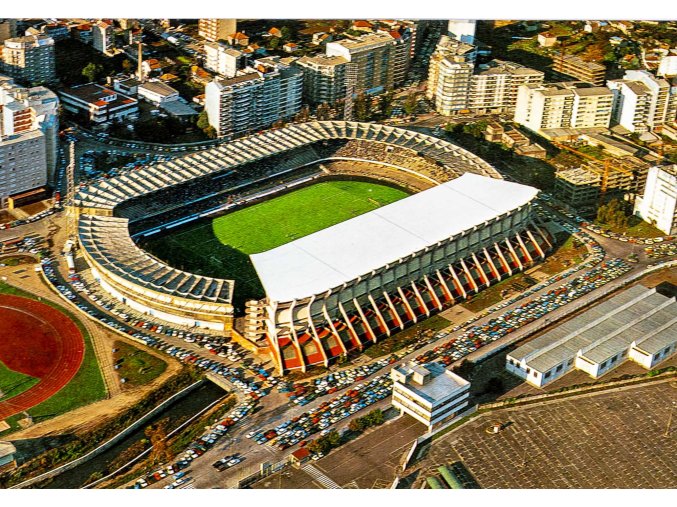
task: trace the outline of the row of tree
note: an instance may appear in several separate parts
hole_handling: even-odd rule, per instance
[[[385,420],[385,417],[383,413],[380,409],[375,409],[364,416],[353,420],[350,422],[349,427],[350,430],[356,432],[360,432],[371,427],[382,425]]]

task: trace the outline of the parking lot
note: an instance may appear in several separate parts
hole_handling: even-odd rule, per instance
[[[673,380],[629,388],[621,391],[582,396],[538,405],[497,410],[481,416],[434,442],[426,456],[417,466],[418,472],[413,488],[417,487],[441,464],[461,460],[483,488],[677,488],[677,420],[668,427],[670,416],[677,412],[677,383]],[[500,422],[507,427],[497,434],[490,434],[485,430],[494,422]]]

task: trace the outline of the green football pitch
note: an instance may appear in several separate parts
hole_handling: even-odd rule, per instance
[[[233,212],[212,220],[200,222],[179,231],[147,240],[141,244],[143,248],[174,267],[205,276],[235,279],[234,305],[241,309],[245,300],[265,296],[258,277],[248,256],[252,254],[266,251],[408,196],[406,191],[372,182],[341,180],[333,180],[318,183]]]

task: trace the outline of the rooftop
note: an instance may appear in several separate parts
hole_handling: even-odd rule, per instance
[[[519,347],[509,354],[514,360],[525,361],[532,368],[541,372],[545,372],[578,354],[594,362],[602,362],[628,348],[633,341],[646,344],[646,346],[657,351],[674,341],[677,334],[677,301],[673,298],[666,297],[651,289],[638,285],[626,290],[606,301],[567,321],[541,336]]]
[[[458,178],[270,250],[250,256],[267,295],[272,301],[288,301],[305,298],[343,284],[461,233],[529,203],[539,193],[535,188],[502,180],[466,173]]]
[[[152,93],[160,95],[164,97],[168,97],[178,93],[178,91],[166,84],[162,82],[158,81],[150,81],[145,83],[138,86],[139,91],[143,90],[147,90]]]
[[[451,393],[470,384],[468,381],[448,370],[442,365],[438,363],[428,363],[422,366],[414,365],[407,366],[403,365],[396,367],[397,372],[408,377],[405,384],[407,388],[426,400],[433,405],[438,400],[445,398]],[[410,376],[416,373],[423,375],[429,375],[424,384],[415,383]]]

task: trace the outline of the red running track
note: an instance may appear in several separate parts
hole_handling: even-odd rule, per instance
[[[76,324],[61,312],[41,302],[21,297],[0,294],[0,360],[12,370],[39,378],[39,382],[30,389],[9,399],[0,401],[0,421],[6,418],[29,409],[50,398],[65,386],[75,375],[81,366],[84,356],[84,339]]]

